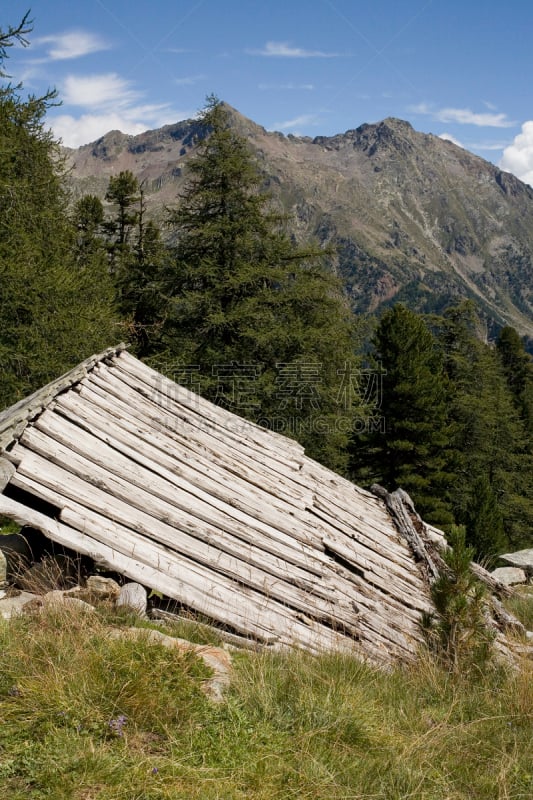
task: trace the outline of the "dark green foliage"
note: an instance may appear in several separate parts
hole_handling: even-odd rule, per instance
[[[530,437],[533,443],[533,358],[526,351],[522,340],[514,328],[506,325],[500,332],[496,342],[497,349],[509,387],[513,395],[514,401]]]
[[[448,569],[434,582],[431,591],[432,597],[438,616],[427,619],[424,622],[431,643],[455,673],[472,663],[482,666],[490,653],[490,644],[493,637],[487,627],[484,617],[484,587],[475,577],[470,568],[474,550],[465,544],[465,528],[457,526],[452,526],[449,536],[451,548],[442,555]]]
[[[138,212],[135,207],[139,199],[139,182],[130,170],[126,170],[110,178],[108,188],[105,199],[116,208],[116,213],[106,224],[106,230],[114,247],[119,249],[127,244],[131,230],[138,220]]]
[[[508,541],[505,532],[503,514],[494,491],[486,474],[481,474],[472,484],[471,498],[466,515],[467,543],[472,546],[475,556],[479,559],[493,561],[496,555],[505,551]]]
[[[353,361],[353,321],[337,280],[323,264],[325,254],[321,249],[297,246],[284,230],[285,219],[270,209],[268,196],[260,192],[262,180],[244,139],[231,127],[227,109],[215,98],[210,98],[200,120],[201,139],[197,157],[191,164],[191,179],[176,210],[171,213],[169,221],[176,237],[174,258],[163,285],[168,304],[161,340],[163,358],[179,378],[180,366],[197,370],[198,387],[204,395],[241,414],[296,437],[307,446],[309,453],[333,466],[342,466],[342,450],[353,412],[350,403],[344,405],[340,397],[343,378]]]
[[[108,265],[107,253],[100,234],[104,219],[104,211],[102,202],[98,197],[91,195],[86,195],[76,203],[73,214],[73,220],[76,230],[75,256],[76,264],[80,267],[87,267],[96,261],[103,265]]]
[[[0,87],[0,263],[0,362],[2,366],[2,382],[0,388],[0,407],[8,405],[72,366],[84,357],[110,344],[116,337],[112,307],[113,288],[102,263],[76,264],[75,249],[76,231],[67,214],[67,200],[63,188],[61,163],[57,146],[43,124],[45,112],[56,99],[53,91],[42,97],[22,97],[21,88],[8,85]],[[11,42],[9,33],[0,35],[0,44],[4,49]]]
[[[161,273],[168,259],[168,251],[161,238],[161,231],[153,221],[149,220],[138,227],[138,237],[129,261],[128,268],[122,274],[118,282],[119,306],[128,328],[128,336],[138,357],[143,358],[150,356],[158,347],[161,329],[166,311],[166,299],[161,290]],[[140,214],[139,221],[143,220]]]
[[[449,411],[455,425],[453,444],[457,480],[452,494],[453,508],[457,522],[466,525],[468,542],[475,546],[476,558],[485,558],[510,547],[527,546],[533,523],[533,505],[531,501],[531,445],[503,371],[498,352],[479,339],[479,321],[471,304],[464,304],[448,310],[440,321],[439,337],[451,386]]]
[[[375,367],[382,371],[382,390],[381,411],[384,423],[381,429],[366,431],[353,437],[351,445],[351,466],[354,478],[366,484],[381,483],[390,491],[400,486],[411,495],[421,515],[429,521],[442,525],[449,524],[453,520],[446,498],[453,476],[450,472],[449,454],[450,430],[447,415],[447,388],[442,359],[433,336],[422,318],[399,303],[383,315],[373,338],[373,356]]]

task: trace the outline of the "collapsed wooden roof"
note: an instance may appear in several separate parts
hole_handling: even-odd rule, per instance
[[[307,458],[298,443],[253,425],[168,380],[127,353],[121,345],[93,357],[53,383],[0,414],[0,513],[38,528],[55,541],[95,559],[98,563],[141,583],[237,633],[271,646],[297,645],[313,650],[347,648],[380,663],[412,656],[421,639],[420,617],[431,608],[428,576],[433,568],[423,542],[439,535],[419,520],[409,543],[401,534],[390,513],[390,496],[376,497]]]

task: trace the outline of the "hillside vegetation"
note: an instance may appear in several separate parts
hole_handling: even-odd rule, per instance
[[[531,732],[533,719],[532,664],[528,661],[518,671],[490,668],[451,675],[426,655],[416,665],[382,673],[348,656],[233,652],[232,686],[221,704],[213,704],[200,690],[207,668],[192,658],[152,644],[108,639],[108,625],[131,620],[61,611],[0,621],[0,717],[0,781],[4,795],[12,800],[223,800],[304,800],[407,800],[529,800],[533,794]],[[199,625],[173,632],[205,641],[206,633]]]

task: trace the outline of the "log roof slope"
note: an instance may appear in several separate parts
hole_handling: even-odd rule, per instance
[[[270,647],[296,645],[314,651],[333,648],[347,649],[380,664],[412,657],[421,639],[421,613],[432,610],[427,565],[395,525],[385,499],[365,491],[308,458],[299,444],[246,421],[170,381],[129,354],[122,345],[91,358],[40,391],[0,413],[0,513],[40,529],[53,540],[91,557],[102,566],[139,582],[233,632]],[[426,525],[423,533],[439,536]]]

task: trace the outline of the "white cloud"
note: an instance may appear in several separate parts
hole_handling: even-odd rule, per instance
[[[77,118],[70,115],[61,115],[50,120],[54,136],[62,142],[67,147],[75,148],[96,140],[106,133],[112,130],[119,130],[124,133],[133,135],[141,133],[149,128],[146,124],[135,122],[115,113],[107,114],[85,114]]]
[[[78,30],[39,38],[34,41],[35,46],[46,45],[50,45],[47,50],[47,56],[52,61],[78,58],[92,53],[101,51],[109,48],[109,45],[100,37],[94,34],[87,32]]]
[[[436,109],[426,103],[422,103],[409,108],[414,113],[429,115],[435,120],[446,123],[451,123],[464,124],[485,127],[496,127],[501,128],[512,127],[515,123],[507,118],[507,115],[503,113],[491,113],[487,112],[479,113],[467,108],[448,108]]]
[[[50,115],[49,122],[56,138],[61,139],[65,146],[74,147],[93,141],[111,130],[118,130],[131,135],[163,126],[194,115],[191,111],[180,112],[175,110],[168,104],[151,104],[142,102],[143,94],[133,88],[131,83],[115,73],[83,76],[68,75],[63,84],[61,94],[65,106],[79,106],[86,112],[79,116],[69,113]]]
[[[515,138],[512,144],[505,148],[499,165],[503,170],[511,172],[521,180],[533,186],[533,121],[526,121],[522,126],[522,131]]]
[[[115,73],[80,76],[68,75],[63,82],[61,94],[64,104],[69,105],[85,106],[99,108],[107,106],[122,106],[131,104],[139,98],[140,94],[131,88],[131,84]]]
[[[315,57],[322,58],[329,58],[338,57],[338,53],[330,53],[314,50],[308,50],[301,48],[292,46],[287,42],[268,41],[263,49],[257,50],[247,50],[248,54],[272,57],[299,58],[311,58]]]
[[[181,111],[175,111],[167,107],[149,106],[137,106],[122,111],[83,114],[79,117],[65,114],[47,118],[55,137],[68,147],[75,148],[94,141],[112,130],[118,130],[125,134],[134,135],[185,119],[193,117],[196,112],[191,110]]]
[[[273,129],[278,131],[291,130],[294,132],[302,126],[306,127],[311,126],[316,126],[318,122],[316,115],[310,114],[304,114],[287,121],[275,123]]]
[[[444,140],[449,141],[458,146],[464,149],[464,145],[455,137],[451,134],[445,132],[441,134],[438,137]]]

